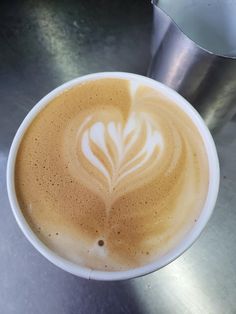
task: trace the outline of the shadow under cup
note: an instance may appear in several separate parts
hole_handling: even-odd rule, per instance
[[[77,78],[62,85],[51,92],[36,104],[23,121],[16,134],[10,150],[7,167],[7,186],[8,194],[13,213],[19,226],[26,237],[38,251],[50,261],[66,271],[78,276],[89,279],[102,280],[120,280],[132,278],[144,275],[157,270],[168,264],[182,254],[185,250],[189,248],[198,237],[206,225],[213,211],[217,197],[219,186],[219,164],[215,145],[211,135],[203,120],[194,108],[181,96],[178,93],[162,84],[149,78],[134,74],[121,72],[105,72],[92,74]],[[204,143],[209,163],[209,185],[207,197],[197,222],[187,234],[175,248],[159,258],[154,262],[141,267],[123,271],[102,271],[90,269],[71,262],[59,256],[45,245],[35,234],[25,219],[17,200],[14,181],[15,163],[18,149],[23,136],[32,121],[42,109],[53,99],[64,91],[83,82],[104,78],[114,78],[131,80],[135,80],[165,94],[167,97],[176,102],[191,119],[197,128],[201,135]]]

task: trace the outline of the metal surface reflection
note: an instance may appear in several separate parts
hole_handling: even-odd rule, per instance
[[[147,312],[152,314],[160,312],[165,313],[218,313],[219,308],[217,303],[212,300],[210,295],[203,289],[204,282],[201,282],[201,277],[193,267],[182,258],[181,259],[173,263],[162,270],[153,274],[149,279],[149,283],[146,286],[146,293],[144,294],[140,284],[138,285],[133,285],[135,290],[147,310]],[[152,299],[153,303],[149,301]],[[149,297],[147,298],[148,293]]]
[[[158,5],[158,1],[154,1],[153,47],[152,58],[148,73],[149,76],[167,85],[176,90],[194,105],[203,117],[211,130],[215,131],[225,124],[232,117],[236,111],[236,57],[227,57],[214,54],[202,48],[184,34],[175,23]],[[232,10],[236,7],[232,1]],[[196,6],[195,2],[191,3]]]
[[[236,175],[236,139],[234,135],[236,131],[236,119],[229,122],[215,137],[221,163],[221,187],[216,209],[207,229],[194,246],[183,256],[172,264],[156,273],[129,281],[107,283],[84,280],[66,273],[48,262],[30,245],[18,228],[11,211],[6,192],[5,171],[8,152],[13,136],[22,120],[38,99],[63,82],[76,76],[97,71],[116,70],[145,74],[149,58],[148,50],[151,30],[152,9],[148,1],[138,0],[134,2],[101,0],[95,1],[38,1],[27,0],[23,1],[1,1],[0,6],[0,181],[0,258],[0,313],[7,314],[43,313],[58,314],[91,313],[124,314],[184,314],[235,314],[236,310],[235,300],[236,282],[235,264],[236,254],[236,235],[235,231],[236,217],[235,205],[236,201],[235,185]]]
[[[36,9],[35,7],[33,13],[37,27],[38,36],[42,45],[48,54],[52,56],[52,61],[54,64],[53,66],[60,80],[60,81],[67,80],[80,74],[81,70],[79,67],[79,63],[76,56],[81,54],[79,50],[81,43],[81,39],[73,40],[70,35],[63,22],[63,19],[61,19],[60,15],[55,14],[55,9],[52,4],[46,2],[44,3],[39,3]],[[71,20],[71,30],[76,27],[77,23],[76,20]],[[74,53],[77,52],[77,55]]]

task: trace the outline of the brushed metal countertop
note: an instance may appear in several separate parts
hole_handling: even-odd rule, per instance
[[[66,273],[50,263],[35,250],[20,231],[11,212],[7,196],[5,177],[7,158],[11,142],[18,127],[27,113],[40,98],[57,86],[68,80],[87,73],[117,70],[145,74],[149,60],[149,51],[152,16],[152,8],[148,1],[110,1],[106,0],[90,1],[26,1],[1,2],[0,7],[0,214],[0,314],[35,314],[48,313],[52,314],[97,313],[131,313],[144,314],[148,313],[195,314],[201,313],[226,314],[236,313],[236,182],[236,118],[229,122],[218,134],[214,135],[221,164],[221,180],[219,196],[214,214],[207,227],[197,242],[180,258],[163,269],[144,277],[122,282],[98,282],[81,279]]]

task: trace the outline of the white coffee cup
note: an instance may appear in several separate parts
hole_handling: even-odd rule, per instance
[[[121,72],[102,72],[83,76],[70,81],[56,88],[37,103],[28,114],[20,126],[15,136],[12,144],[10,150],[7,167],[7,186],[8,194],[13,213],[19,226],[26,237],[38,251],[50,261],[59,267],[73,274],[87,279],[106,280],[120,280],[132,278],[144,275],[160,269],[174,260],[190,247],[199,236],[206,225],[213,211],[218,194],[219,184],[219,165],[217,153],[214,142],[210,133],[204,122],[196,110],[181,96],[176,92],[168,87],[156,81],[149,78],[134,74]],[[188,115],[196,126],[200,133],[204,142],[209,162],[209,187],[207,197],[198,220],[180,243],[176,247],[154,262],[144,266],[124,271],[102,271],[90,269],[71,262],[59,256],[45,245],[37,236],[26,221],[20,208],[17,200],[14,182],[15,162],[17,153],[22,137],[33,120],[37,115],[51,100],[64,91],[82,82],[101,78],[121,78],[130,80],[134,79],[142,83],[158,90],[177,103],[182,110]]]

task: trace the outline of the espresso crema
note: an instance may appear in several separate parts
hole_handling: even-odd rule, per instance
[[[209,179],[207,156],[201,135],[192,121],[179,105],[159,91],[134,80],[107,78],[85,82],[65,91],[48,103],[35,118],[24,135],[19,148],[15,168],[15,184],[19,205],[26,219],[39,238],[52,250],[61,256],[80,265],[99,270],[125,270],[141,266],[152,262],[172,249],[181,241],[199,217],[207,195]]]

